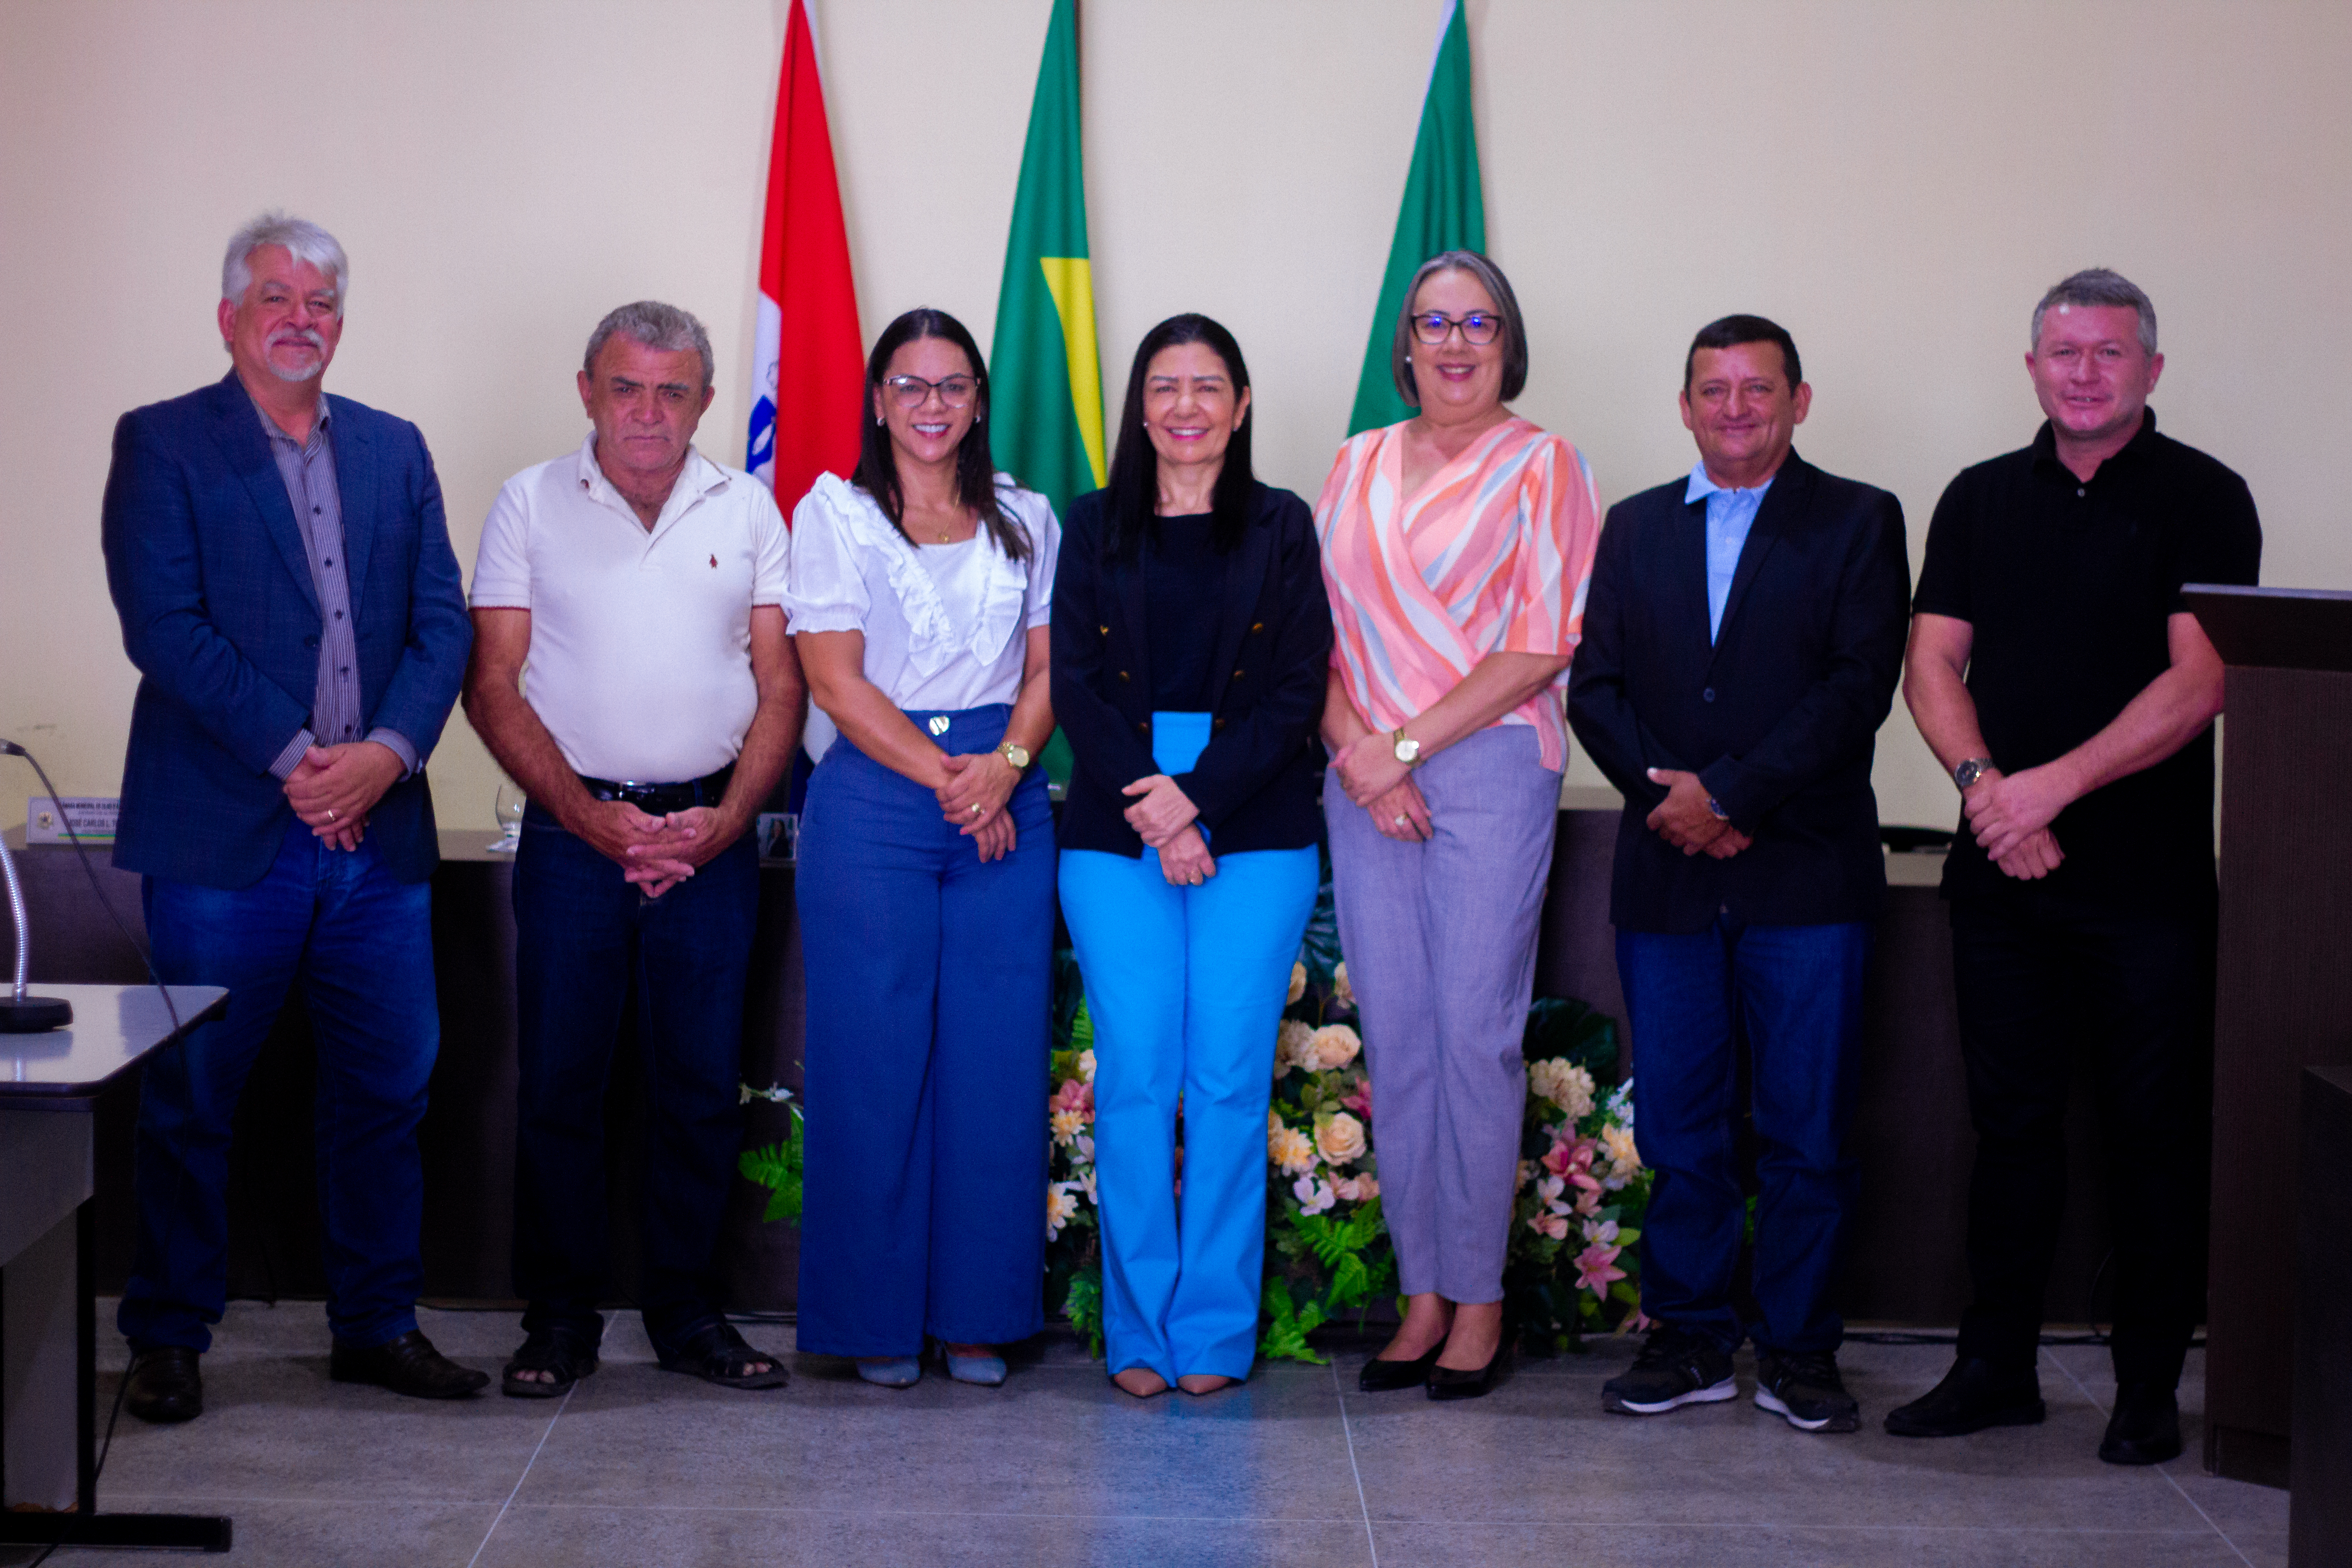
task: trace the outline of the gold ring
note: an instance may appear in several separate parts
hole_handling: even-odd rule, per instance
[[[1408,822],[1408,817],[1403,815],[1397,815],[1393,820],[1395,825],[1400,826],[1405,826]]]
[[[336,813],[334,809],[331,807],[326,810],[327,818],[331,821],[336,819]]]
[[[977,802],[971,805],[970,810],[973,816],[977,816],[981,813],[982,807]]]

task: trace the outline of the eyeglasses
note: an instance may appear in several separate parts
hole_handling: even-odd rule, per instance
[[[1466,342],[1474,346],[1485,346],[1495,342],[1501,330],[1502,320],[1498,314],[1475,310],[1456,319],[1433,311],[1415,315],[1412,318],[1413,335],[1422,344],[1434,346],[1445,342],[1454,328],[1458,326]]]
[[[945,406],[953,410],[968,406],[973,402],[977,392],[977,379],[968,375],[953,375],[936,382],[911,375],[903,374],[887,378],[884,383],[899,406],[909,410],[920,407],[935,390]]]

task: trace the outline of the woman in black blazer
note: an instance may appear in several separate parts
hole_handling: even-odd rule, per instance
[[[1256,482],[1250,468],[1250,383],[1238,344],[1215,321],[1186,313],[1151,329],[1135,356],[1108,486],[1071,505],[1052,601],[1052,694],[1076,760],[1059,829],[1061,902],[1084,975],[1095,1035],[1096,1169],[1102,1234],[1106,1344],[1113,1379],[1131,1395],[1209,1392],[1245,1376],[1255,1354],[1265,1202],[1265,1127],[1277,1026],[1318,879],[1320,748],[1316,744],[1333,633],[1310,511],[1297,495]],[[1180,1218],[1173,1150],[1180,1095],[1185,1124]]]

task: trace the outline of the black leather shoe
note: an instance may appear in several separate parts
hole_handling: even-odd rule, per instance
[[[2170,1387],[2141,1384],[2122,1385],[2097,1455],[2103,1461],[2119,1465],[2155,1465],[2180,1456],[2182,1449],[2176,1394]]]
[[[1442,1341],[1422,1356],[1410,1360],[1383,1360],[1376,1358],[1366,1363],[1360,1372],[1360,1391],[1367,1393],[1389,1392],[1423,1385],[1428,1382],[1444,1344]]]
[[[332,1381],[376,1385],[410,1397],[450,1400],[476,1394],[489,1383],[488,1373],[459,1366],[440,1354],[420,1331],[413,1330],[380,1345],[362,1348],[336,1342],[331,1353],[330,1376]]]
[[[192,1420],[203,1412],[203,1392],[198,1352],[184,1347],[170,1346],[141,1352],[133,1359],[123,1405],[134,1416],[152,1423],[173,1424]]]
[[[1506,1352],[1499,1346],[1485,1366],[1475,1369],[1454,1369],[1433,1364],[1428,1375],[1427,1394],[1433,1402],[1478,1398],[1490,1391],[1497,1380]]]
[[[1893,1436],[1922,1437],[1957,1436],[1996,1426],[2040,1424],[2047,1414],[2032,1368],[2006,1372],[1979,1358],[1961,1358],[1937,1387],[1918,1399],[1889,1412],[1884,1421],[1885,1429]]]

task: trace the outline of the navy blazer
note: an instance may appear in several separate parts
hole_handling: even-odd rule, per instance
[[[1717,638],[1709,646],[1704,501],[1685,502],[1685,479],[1633,496],[1610,509],[1601,538],[1569,690],[1570,721],[1579,741],[1624,797],[1613,868],[1611,919],[1621,930],[1690,933],[1722,915],[1759,923],[1834,923],[1873,919],[1884,892],[1885,872],[1871,774],[1875,732],[1887,716],[1900,673],[1907,625],[1908,566],[1900,504],[1891,493],[1821,471],[1791,451],[1761,503],[1738,560]],[[1694,772],[1753,846],[1727,860],[1685,855],[1643,824],[1667,791],[1645,778],[1651,767]]]
[[[1311,512],[1296,493],[1257,483],[1244,538],[1226,559],[1223,594],[1201,612],[1216,619],[1211,739],[1191,773],[1176,776],[1212,836],[1212,854],[1300,847],[1318,843],[1323,825],[1318,795],[1324,759],[1318,739],[1333,632]],[[1053,707],[1076,759],[1055,837],[1061,846],[1140,857],[1143,842],[1125,819],[1124,786],[1160,772],[1151,752],[1150,645],[1141,562],[1104,559],[1105,490],[1074,500],[1065,521],[1052,606]]]
[[[310,719],[322,622],[302,536],[252,402],[233,372],[217,384],[121,417],[101,513],[108,580],[129,657],[139,671],[113,860],[127,870],[221,888],[250,887],[270,869],[292,814],[270,766]],[[328,398],[360,671],[362,730],[390,727],[428,757],[458,695],[470,647],[471,626],[432,461],[415,426],[341,396]],[[394,877],[407,883],[427,879],[437,861],[437,837],[423,770],[392,786],[371,813],[367,833]]]

